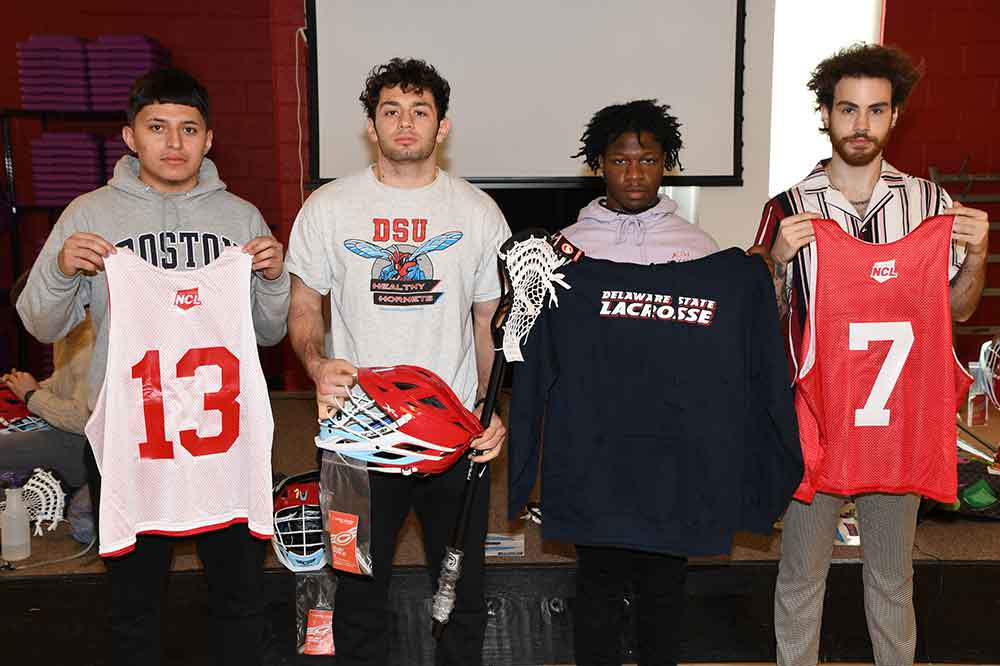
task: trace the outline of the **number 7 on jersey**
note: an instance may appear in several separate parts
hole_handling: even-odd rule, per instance
[[[891,341],[891,345],[866,401],[862,408],[855,410],[854,426],[888,426],[890,421],[890,410],[885,408],[891,394],[896,385],[914,342],[914,336],[911,322],[883,322],[849,323],[849,349],[853,351],[864,351],[869,349],[869,343],[875,341]]]

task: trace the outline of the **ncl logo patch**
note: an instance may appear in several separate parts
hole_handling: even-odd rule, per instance
[[[174,303],[180,310],[188,310],[194,307],[202,304],[199,295],[197,287],[189,289],[178,290],[175,297]]]
[[[896,268],[896,261],[893,259],[887,261],[875,262],[872,267],[870,277],[880,283],[884,283],[890,279],[897,277]]]

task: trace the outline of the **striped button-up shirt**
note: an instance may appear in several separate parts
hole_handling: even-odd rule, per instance
[[[864,214],[860,215],[844,194],[831,184],[826,169],[826,161],[821,161],[803,181],[769,200],[764,208],[755,241],[770,250],[776,238],[781,219],[810,210],[837,222],[844,231],[866,242],[881,244],[898,240],[915,228],[925,219],[939,214],[952,204],[949,194],[941,187],[930,181],[902,173],[883,160],[879,176]],[[785,286],[789,306],[791,353],[799,347],[809,289],[807,268],[811,259],[810,246],[806,245],[788,265]],[[965,249],[952,242],[950,278],[954,278],[964,260]]]

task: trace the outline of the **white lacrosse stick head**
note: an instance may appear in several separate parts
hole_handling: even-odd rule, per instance
[[[512,243],[505,251],[497,251],[505,266],[512,297],[512,302],[503,329],[502,349],[507,362],[524,361],[520,346],[527,337],[535,321],[548,301],[551,306],[559,305],[555,285],[570,289],[562,274],[555,271],[568,262],[567,257],[558,255],[547,237],[532,237]]]
[[[43,533],[42,521],[49,521],[48,531],[52,531],[63,518],[65,507],[65,494],[59,481],[51,472],[37,467],[23,487],[23,494],[26,510],[30,520],[36,522],[35,535],[40,537]]]

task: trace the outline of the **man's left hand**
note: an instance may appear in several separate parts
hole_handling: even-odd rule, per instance
[[[960,244],[964,244],[967,255],[978,256],[982,258],[986,257],[988,249],[989,222],[987,213],[981,210],[967,207],[956,201],[952,207],[944,210],[942,214],[955,216],[952,234],[952,239]]]
[[[265,235],[253,239],[246,243],[243,248],[245,252],[253,256],[252,270],[260,272],[263,277],[268,280],[274,280],[281,276],[283,269],[283,245],[273,236]]]
[[[39,384],[31,374],[29,373],[12,369],[10,373],[0,378],[18,398],[23,401],[27,392],[31,390],[38,390]]]
[[[485,463],[497,457],[502,449],[503,442],[506,436],[506,427],[494,412],[489,426],[482,435],[472,441],[470,447],[479,453],[471,457],[472,462]],[[478,420],[482,412],[483,404],[473,411]]]

